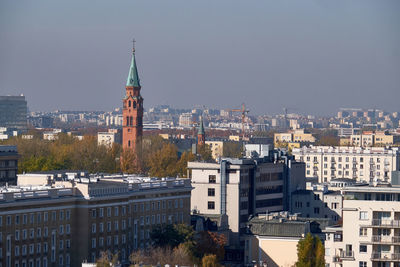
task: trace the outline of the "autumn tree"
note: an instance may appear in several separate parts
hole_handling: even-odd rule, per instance
[[[212,152],[209,145],[205,144],[206,145],[198,145],[198,147],[197,152],[200,157],[201,160],[204,161],[211,161],[212,159]]]
[[[206,255],[211,254],[215,254],[217,258],[219,261],[224,259],[225,252],[226,238],[223,234],[219,234],[214,232],[207,231],[203,231],[198,234],[198,235],[196,239],[196,249],[195,254],[198,258],[202,258]]]
[[[242,145],[238,142],[225,142],[223,145],[223,156],[226,157],[237,158],[241,158],[242,156],[243,149]]]
[[[209,255],[205,255],[202,259],[202,267],[220,267],[221,265],[218,260],[216,255],[212,254],[207,254]]]
[[[296,267],[325,267],[324,251],[324,247],[319,237],[311,235],[312,234],[308,233],[305,238],[300,240],[297,245],[298,260],[296,263]]]
[[[114,254],[114,255],[111,253],[103,251],[101,254],[100,258],[97,259],[96,263],[96,267],[109,267],[116,266],[118,262],[118,254]]]

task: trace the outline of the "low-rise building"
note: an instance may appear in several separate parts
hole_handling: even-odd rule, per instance
[[[275,133],[274,136],[274,144],[276,147],[280,145],[278,144],[285,143],[296,143],[311,144],[315,143],[316,139],[311,133],[306,133],[303,128],[300,130],[296,130],[286,133]]]
[[[190,224],[190,196],[191,188],[189,179],[159,179],[124,176],[94,177],[75,175],[55,175],[48,173],[55,178],[45,185],[10,187],[0,187],[0,262],[5,266],[79,266],[85,259],[94,263],[102,251],[108,251],[118,254],[121,263],[127,263],[130,253],[134,250],[151,246],[150,232],[153,227],[162,224],[182,223]],[[28,178],[34,183],[42,181],[42,177],[32,175]]]
[[[248,221],[245,238],[245,261],[244,259],[245,266],[253,266],[257,263],[257,266],[295,266],[297,259],[297,243],[309,233],[319,236],[323,240],[324,237],[322,231],[332,223],[327,219],[313,218],[302,218],[295,214],[291,215],[286,212],[281,213],[272,213],[257,216]]]

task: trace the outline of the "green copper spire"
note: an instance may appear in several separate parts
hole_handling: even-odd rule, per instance
[[[135,57],[135,48],[133,47],[132,59],[130,67],[129,74],[127,80],[126,86],[140,87],[140,81],[137,69]]]
[[[201,135],[199,134],[203,135],[205,134],[203,122],[203,118],[201,115],[200,120],[200,125],[198,131],[198,135]]]

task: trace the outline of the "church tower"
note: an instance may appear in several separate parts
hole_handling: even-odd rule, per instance
[[[201,115],[200,122],[200,123],[197,136],[198,145],[205,145],[205,133],[203,121],[203,117]]]
[[[143,130],[143,125],[142,121],[143,117],[143,99],[140,93],[141,87],[136,64],[135,53],[135,47],[133,47],[132,54],[132,58],[128,76],[126,84],[126,94],[123,100],[123,150],[131,149],[137,155],[141,147],[141,142]]]

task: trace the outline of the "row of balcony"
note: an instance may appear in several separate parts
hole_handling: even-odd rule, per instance
[[[371,237],[371,242],[375,243],[379,243],[396,244],[400,244],[400,236],[389,236],[375,235]]]
[[[399,228],[400,228],[400,220],[387,220],[377,219],[373,219],[372,222],[371,226],[374,227],[376,226],[381,227]]]
[[[371,256],[371,260],[376,261],[395,261],[400,262],[400,253],[389,253],[373,252]]]

